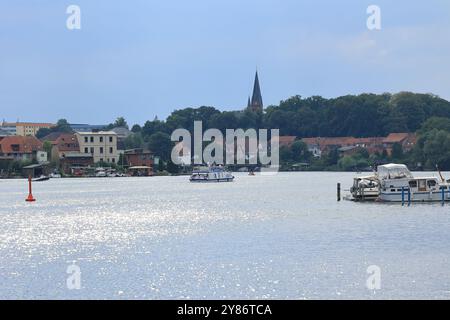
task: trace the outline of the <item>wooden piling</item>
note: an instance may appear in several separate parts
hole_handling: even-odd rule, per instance
[[[337,183],[337,200],[338,202],[341,201],[341,184],[339,183]]]
[[[405,204],[405,189],[406,188],[402,187],[402,192],[401,190],[402,194],[401,193],[402,196],[402,206],[406,205]]]

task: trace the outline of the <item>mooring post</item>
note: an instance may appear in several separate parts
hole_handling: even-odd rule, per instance
[[[411,204],[411,190],[412,189],[408,188],[408,206],[412,205]]]
[[[341,184],[339,183],[337,183],[337,200],[338,202],[341,201]]]
[[[441,191],[442,205],[443,207],[445,204],[445,191],[444,187],[441,187]]]
[[[402,206],[406,205],[405,204],[405,189],[406,188],[402,187]]]

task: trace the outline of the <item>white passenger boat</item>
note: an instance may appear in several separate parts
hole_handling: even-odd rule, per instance
[[[441,177],[414,177],[405,165],[397,164],[389,164],[378,167],[378,173],[377,173],[380,185],[379,200],[387,202],[427,202],[450,201],[450,184]]]
[[[204,183],[211,182],[232,182],[235,177],[231,173],[226,171],[222,166],[210,166],[208,167],[195,168],[190,178],[191,183],[192,182]]]

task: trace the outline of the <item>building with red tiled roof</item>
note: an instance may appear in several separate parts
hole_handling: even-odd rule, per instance
[[[404,151],[410,151],[416,143],[416,135],[412,133],[393,133],[386,137],[371,137],[365,138],[343,137],[323,137],[303,138],[302,141],[306,143],[310,152],[312,152],[316,157],[320,157],[323,153],[327,153],[333,149],[338,149],[345,148],[345,150],[353,150],[357,148],[365,148],[370,154],[381,153],[385,150],[390,154],[395,143],[399,143],[403,148]]]
[[[31,160],[36,157],[36,153],[43,150],[43,143],[39,140],[33,136],[9,136],[3,138],[0,142],[0,156],[7,157],[11,157],[16,160]]]
[[[71,133],[53,133],[41,139],[44,141],[50,141],[52,145],[52,160],[56,162],[67,155],[72,153],[76,153],[76,154],[80,153],[80,146],[78,142],[78,139],[76,135]]]
[[[294,143],[297,138],[296,136],[279,136],[279,147],[290,147]]]
[[[131,149],[124,152],[124,156],[128,167],[133,168],[139,169],[139,167],[145,175],[153,175],[153,169],[154,161],[153,154],[151,151],[140,148],[135,149]],[[138,174],[140,171],[136,170],[132,173]]]
[[[416,134],[412,133],[391,133],[383,140],[383,144],[389,155],[390,154],[391,154],[393,146],[396,144],[398,144],[402,146],[403,151],[407,152],[412,150],[412,149],[415,145],[417,142],[417,138]]]

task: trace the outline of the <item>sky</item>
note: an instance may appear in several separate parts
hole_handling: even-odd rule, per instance
[[[411,1],[318,0],[134,0],[130,1],[88,0],[0,0],[0,120],[54,122],[62,117],[74,123],[106,124],[123,115],[130,125],[155,118],[164,119],[174,110],[188,107],[213,106],[221,110],[239,110],[245,107],[253,86],[254,72],[258,69],[265,106],[275,104],[294,95],[308,96],[319,95],[329,98],[350,94],[410,91],[436,94],[450,101],[450,0]],[[81,30],[70,30],[66,27],[67,7],[73,4],[81,8]],[[369,16],[366,11],[370,4],[381,8],[381,30],[368,30],[366,23]]]

